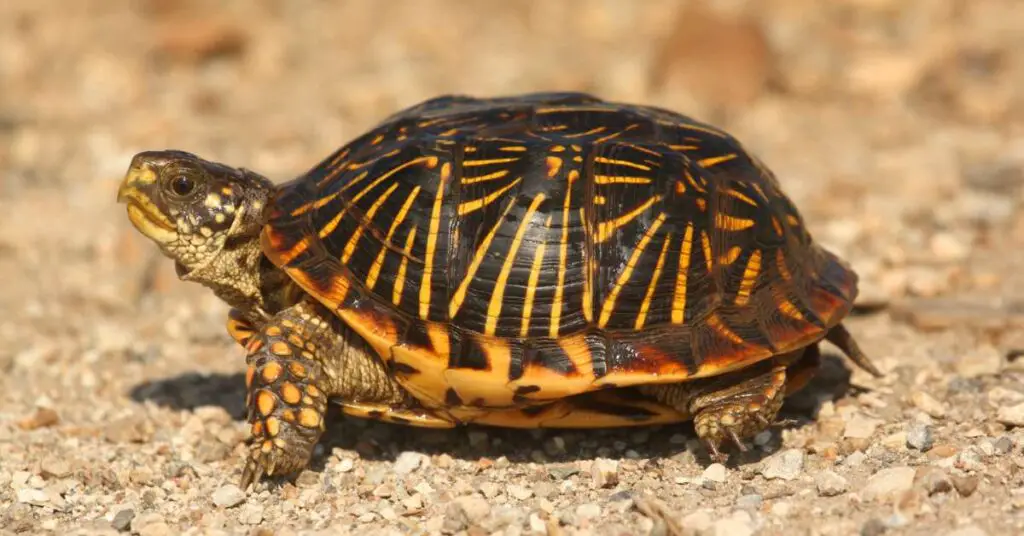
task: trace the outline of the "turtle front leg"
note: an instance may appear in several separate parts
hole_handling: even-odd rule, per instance
[[[775,359],[735,372],[716,377],[677,384],[643,386],[643,391],[663,402],[693,416],[695,430],[714,461],[725,462],[729,457],[721,451],[726,442],[732,442],[741,451],[747,451],[745,441],[771,426],[775,422],[787,391],[787,362]]]
[[[265,475],[282,475],[298,472],[307,466],[315,446],[325,429],[324,420],[331,383],[324,369],[333,341],[328,321],[313,304],[300,303],[275,315],[256,333],[246,338],[248,370],[246,374],[248,421],[251,425],[250,448],[241,477],[241,487],[245,489]],[[231,333],[245,333],[243,329]]]

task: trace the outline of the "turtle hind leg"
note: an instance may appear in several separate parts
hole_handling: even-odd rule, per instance
[[[745,369],[717,377],[676,384],[642,386],[643,391],[659,400],[693,416],[694,426],[698,436],[707,449],[711,459],[717,462],[725,462],[729,456],[723,452],[730,442],[740,451],[747,451],[746,441],[774,424],[786,394],[787,368],[786,363],[770,360]]]

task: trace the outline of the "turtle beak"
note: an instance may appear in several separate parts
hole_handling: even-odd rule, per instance
[[[145,235],[158,242],[163,243],[171,242],[177,239],[178,235],[175,223],[161,210],[157,182],[158,178],[155,167],[143,153],[134,158],[118,190],[117,202],[126,204],[129,219],[135,228]]]

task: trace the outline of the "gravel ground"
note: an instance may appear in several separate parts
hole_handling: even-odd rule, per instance
[[[700,8],[673,1],[391,1],[5,0],[0,12],[0,283],[0,534],[468,534],[708,534],[913,534],[974,536],[1024,531],[1024,361],[1024,124],[1024,14],[1017,0],[766,0],[702,2]],[[243,355],[222,330],[226,308],[203,289],[176,281],[171,264],[130,227],[114,196],[132,153],[175,146],[286,180],[397,108],[440,93],[500,94],[551,89],[588,90],[609,98],[668,106],[716,123],[736,134],[775,170],[820,240],[850,260],[862,277],[860,308],[848,325],[886,375],[878,380],[849,369],[830,347],[822,374],[784,409],[795,423],[757,437],[757,449],[727,465],[708,464],[690,427],[531,433],[478,428],[434,432],[347,419],[332,426],[311,468],[292,483],[262,484],[248,496],[237,489],[243,426]]]

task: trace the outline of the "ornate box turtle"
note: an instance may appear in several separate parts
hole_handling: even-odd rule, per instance
[[[744,450],[744,441],[773,424],[784,397],[803,385],[818,365],[818,342],[828,339],[868,372],[879,374],[842,325],[857,292],[857,276],[845,263],[813,242],[799,214],[769,170],[728,134],[685,116],[654,107],[609,102],[581,93],[547,93],[485,99],[445,95],[406,109],[336,151],[303,176],[279,186],[246,169],[229,167],[180,151],[141,152],[134,158],[118,193],[133,225],[175,261],[181,279],[206,285],[232,307],[227,330],[247,350],[247,400],[252,446],[242,473],[243,488],[265,475],[293,473],[305,467],[323,430],[328,401],[339,403],[346,414],[425,427],[448,427],[468,423],[514,427],[604,427],[676,422],[690,419],[713,459],[722,459],[725,440]]]

